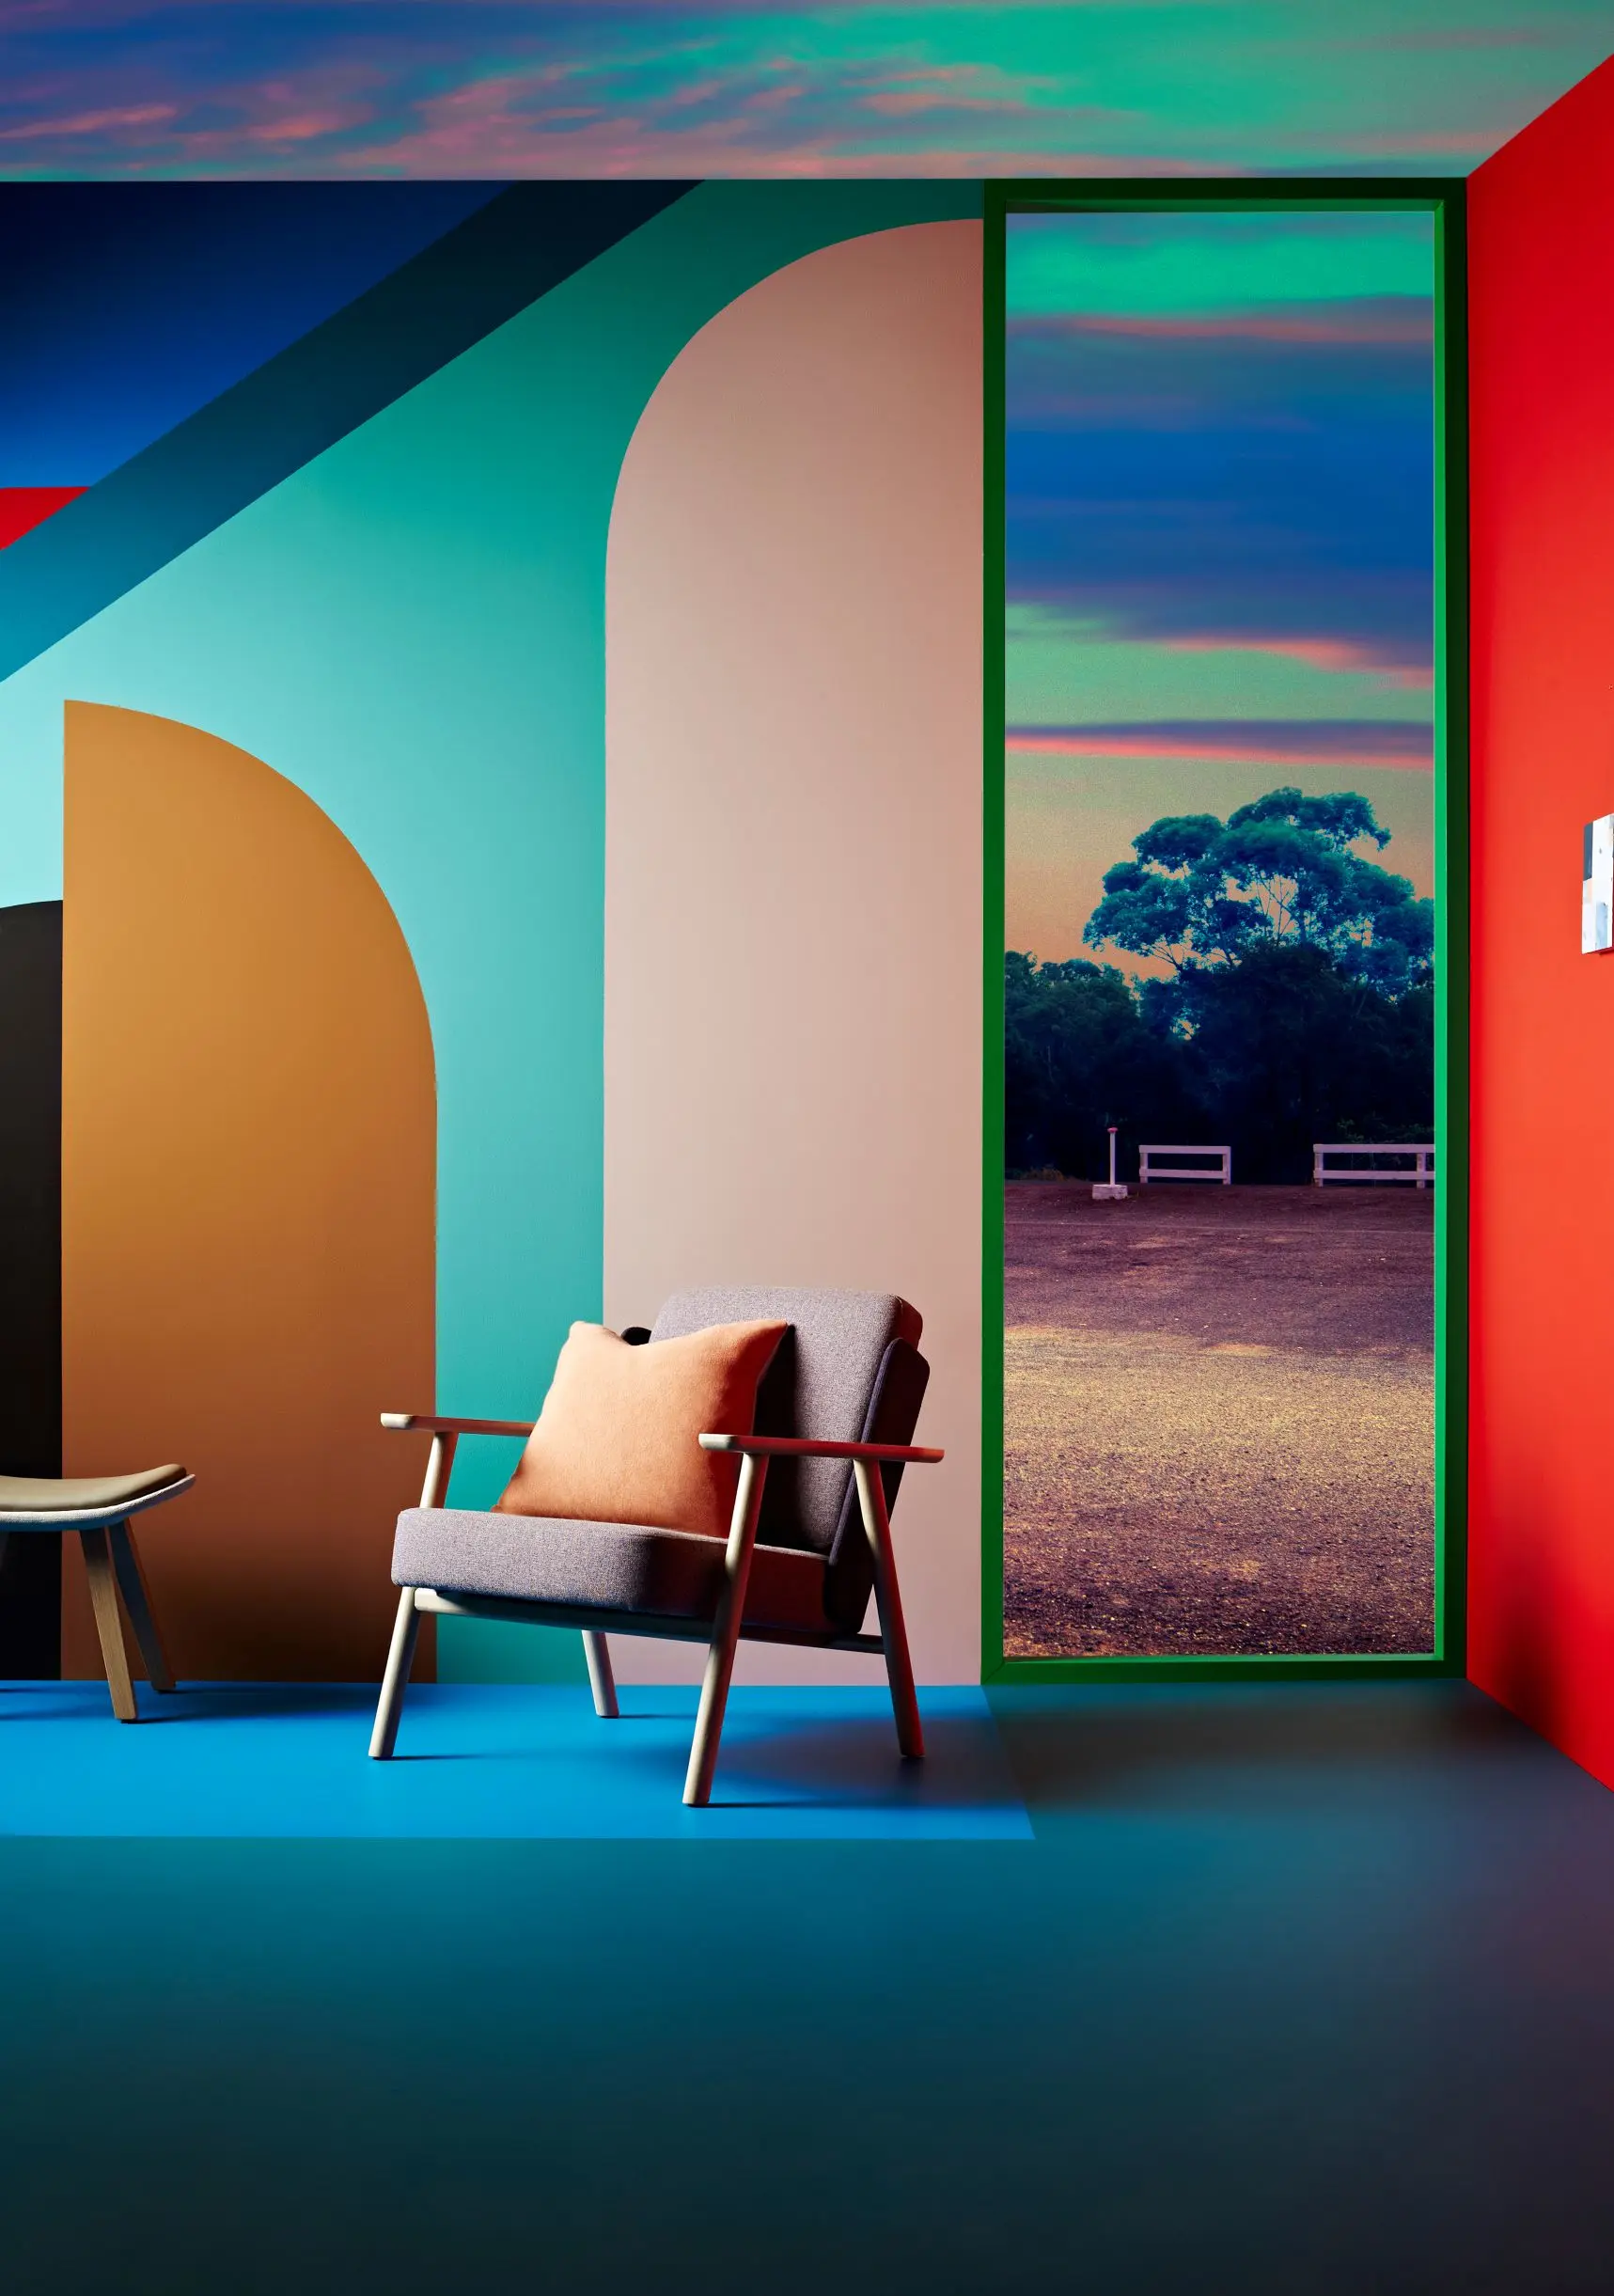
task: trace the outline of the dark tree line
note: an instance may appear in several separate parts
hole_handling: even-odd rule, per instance
[[[1078,1177],[1103,1177],[1109,1124],[1120,1126],[1123,1174],[1134,1175],[1138,1140],[1230,1142],[1237,1179],[1274,1182],[1309,1179],[1313,1140],[1429,1140],[1434,1120],[1434,908],[1407,882],[1353,849],[1388,841],[1365,797],[1347,793],[1314,798],[1282,788],[1234,812],[1225,824],[1209,815],[1161,819],[1133,841],[1136,858],[1111,869],[1084,939],[1166,960],[1167,976],[1134,982],[1113,965],[1083,960],[1043,964],[1016,951],[1006,958],[1006,1154],[1010,1172],[1053,1168]]]

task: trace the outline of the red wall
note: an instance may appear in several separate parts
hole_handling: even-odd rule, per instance
[[[1474,1679],[1604,1781],[1614,1785],[1614,956],[1579,955],[1581,825],[1614,809],[1614,61],[1579,86],[1480,168],[1470,184],[1474,791],[1474,1090],[1473,1367],[1470,1671]]]

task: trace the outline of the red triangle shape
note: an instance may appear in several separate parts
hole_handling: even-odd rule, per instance
[[[76,486],[57,487],[0,487],[0,549],[4,548],[39,525],[86,490]]]

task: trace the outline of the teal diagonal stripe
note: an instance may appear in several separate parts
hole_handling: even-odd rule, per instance
[[[78,499],[0,554],[0,679],[8,677],[416,385],[686,194],[688,182],[522,183],[510,186],[400,268],[103,479]]]

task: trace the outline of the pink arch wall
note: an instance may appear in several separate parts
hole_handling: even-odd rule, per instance
[[[979,224],[951,221],[879,232],[816,252],[758,284],[695,337],[663,379],[630,444],[615,501],[607,574],[607,827],[604,1302],[608,1321],[648,1320],[666,1293],[689,1282],[767,1282],[896,1289],[920,1306],[934,1370],[922,1432],[948,1459],[905,1485],[896,1528],[920,1678],[979,1677],[981,1021],[981,322]],[[868,1675],[874,1661],[746,1647],[751,1680]],[[619,1650],[628,1678],[684,1678],[699,1654],[639,1642]]]

